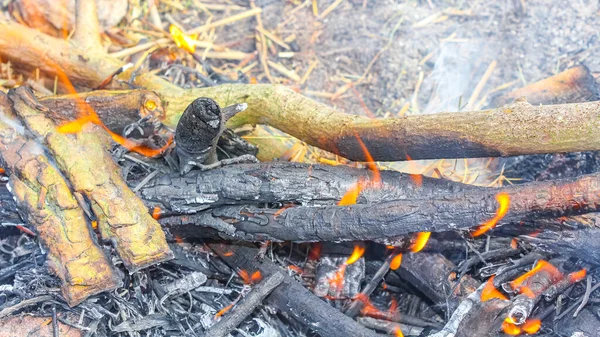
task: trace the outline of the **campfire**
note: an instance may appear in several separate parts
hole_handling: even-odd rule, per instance
[[[592,336],[600,327],[596,313],[600,232],[596,227],[600,205],[599,141],[600,95],[596,81],[598,65],[586,59],[595,41],[579,48],[578,42],[561,41],[551,72],[540,71],[536,44],[520,44],[532,53],[519,62],[506,56],[507,50],[491,42],[500,33],[483,26],[477,38],[478,20],[506,20],[515,32],[533,23],[546,4],[516,0],[506,8],[478,4],[450,6],[436,0],[399,4],[363,0],[249,1],[78,1],[11,0],[0,27],[0,336],[427,336],[432,337],[526,335]],[[556,40],[548,31],[548,51],[554,51]],[[580,8],[568,7],[564,13],[582,16]],[[452,32],[441,37],[442,27]]]

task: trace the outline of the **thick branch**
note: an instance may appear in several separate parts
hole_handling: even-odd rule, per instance
[[[136,271],[147,266],[170,259],[172,255],[159,224],[151,217],[143,203],[124,183],[114,162],[94,132],[81,132],[74,135],[66,135],[58,132],[55,125],[38,110],[43,108],[26,87],[19,87],[8,94],[18,115],[29,131],[42,140],[52,154],[58,166],[76,191],[87,197],[90,201],[92,209],[98,220],[98,225],[104,239],[112,241],[128,270]]]
[[[62,292],[65,299],[71,306],[78,304],[89,296],[120,286],[120,279],[102,250],[95,242],[84,214],[61,174],[46,156],[38,143],[34,140],[28,140],[23,134],[23,128],[15,118],[7,97],[2,92],[0,100],[0,161],[10,175],[10,183],[14,197],[25,215],[26,220],[37,231],[48,250],[48,263],[50,268],[62,281]]]
[[[194,171],[183,177],[176,174],[170,174],[159,177],[140,189],[139,193],[147,203],[175,213],[193,213],[211,207],[236,204],[255,205],[267,203],[289,203],[312,205],[332,205],[338,202],[349,189],[359,180],[370,181],[372,177],[369,171],[342,166],[311,165],[298,163],[278,163],[246,164],[231,166],[204,172]],[[381,171],[381,184],[369,185],[362,191],[358,199],[358,203],[370,204],[399,199],[426,199],[478,188],[473,186],[440,179],[424,177],[420,186],[415,184],[409,175],[393,171]]]
[[[495,196],[501,192],[508,194],[511,201],[507,215],[501,221],[505,223],[515,223],[541,218],[554,218],[558,216],[592,212],[596,212],[600,206],[600,174],[593,174],[572,179],[532,183],[498,189],[475,189],[454,193],[451,197],[445,196],[428,200],[400,200],[371,204],[359,204],[351,206],[299,207],[288,208],[276,214],[274,210],[249,207],[230,206],[209,210],[213,216],[233,222],[237,231],[247,239],[272,239],[286,241],[327,241],[350,240],[371,240],[404,235],[415,232],[430,231],[438,232],[472,228],[492,219],[498,207]],[[205,219],[201,215],[169,218],[163,219],[161,223],[172,225],[191,224]]]
[[[406,160],[408,155],[413,159],[480,157],[595,150],[600,150],[600,103],[590,103],[550,106],[532,106],[523,102],[506,107],[478,112],[443,113],[432,115],[374,120],[363,117],[343,114],[281,86],[261,85],[226,85],[209,88],[185,90],[174,86],[154,75],[146,73],[135,78],[135,84],[157,92],[166,104],[166,123],[173,128],[187,105],[200,96],[211,97],[224,106],[247,101],[250,109],[231,120],[230,125],[265,123],[275,127],[320,148],[357,160],[365,159],[356,137],[360,137],[369,149],[374,159],[383,161]],[[93,88],[124,64],[110,56],[99,53],[86,54],[83,49],[14,23],[2,22],[0,26],[4,32],[0,37],[0,56],[17,64],[36,67],[51,73],[60,73],[59,68],[73,81]],[[120,76],[126,78],[130,73],[125,73]]]

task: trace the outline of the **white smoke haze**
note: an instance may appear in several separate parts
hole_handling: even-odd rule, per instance
[[[8,116],[2,113],[0,113],[0,122],[1,122],[9,126],[15,130],[18,134],[23,135],[25,134],[25,129],[24,127],[19,120]]]

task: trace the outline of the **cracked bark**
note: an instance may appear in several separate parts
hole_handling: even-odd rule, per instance
[[[15,199],[20,208],[25,219],[35,230],[48,250],[48,266],[62,281],[61,289],[64,298],[70,306],[76,305],[89,296],[105,291],[114,289],[121,285],[121,280],[102,250],[96,243],[85,216],[61,174],[46,156],[41,147],[35,140],[29,140],[23,135],[24,127],[16,120],[6,94],[2,93],[0,99],[0,156],[3,166],[10,175],[10,184]]]
[[[104,145],[93,132],[83,132],[73,135],[62,134],[57,131],[55,125],[38,110],[43,108],[27,88],[21,87],[10,91],[8,95],[18,116],[32,133],[39,138],[52,154],[57,165],[69,180],[74,190],[84,195],[90,200],[92,211],[97,218],[100,231],[104,240],[110,240],[122,259],[127,269],[134,271],[172,258],[172,253],[167,245],[164,233],[158,223],[151,217],[143,203],[127,186],[120,176],[118,167],[113,161]],[[84,128],[92,128],[95,126],[87,124]]]
[[[315,241],[372,240],[424,231],[433,232],[464,230],[477,226],[492,218],[498,207],[495,196],[500,192],[507,193],[511,201],[507,215],[502,219],[500,223],[516,223],[545,218],[553,219],[559,216],[573,215],[598,211],[600,192],[600,173],[575,178],[525,184],[495,189],[489,188],[474,188],[454,193],[450,196],[442,196],[423,199],[395,200],[371,204],[358,204],[350,206],[332,206],[314,207],[300,206],[285,209],[277,214],[275,209],[246,206],[225,206],[205,211],[218,220],[226,220],[234,226],[240,239],[253,240]],[[191,215],[168,217],[161,220],[164,225],[175,226],[194,224],[199,221],[206,221],[206,213]]]

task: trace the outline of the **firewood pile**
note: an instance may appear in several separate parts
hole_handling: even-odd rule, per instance
[[[375,99],[360,94],[362,84],[377,84],[373,68],[393,45],[398,30],[416,30],[448,20],[470,20],[474,10],[447,8],[403,27],[403,18],[391,15],[384,43],[358,75],[348,77],[328,93],[308,89],[320,61],[301,49],[319,40],[323,27],[337,13],[376,12],[375,1],[291,1],[285,4],[184,1],[75,1],[13,0],[0,21],[0,81],[0,259],[0,336],[428,336],[433,337],[526,335],[553,336],[595,336],[600,324],[594,305],[599,301],[597,267],[600,263],[600,158],[600,94],[594,73],[580,61],[534,83],[518,86],[518,80],[484,91],[499,61],[486,62],[469,99],[455,112],[418,115],[423,70],[417,78],[413,98],[394,103],[401,110],[393,115],[369,110]],[[315,21],[312,34],[295,29],[307,15]],[[364,113],[342,113],[353,99]],[[526,2],[514,2],[516,16],[526,15]],[[269,6],[286,9],[275,24]],[[230,39],[216,37],[226,31]]]

